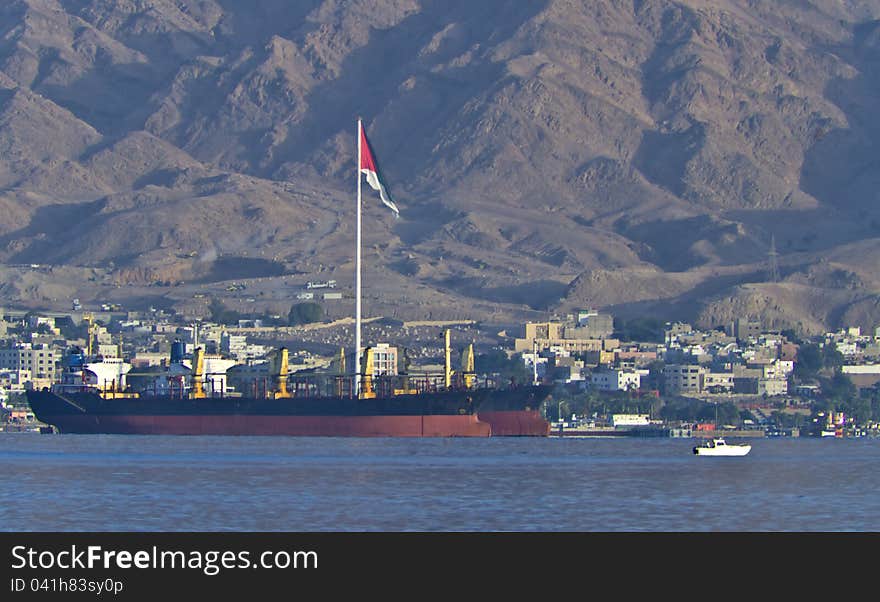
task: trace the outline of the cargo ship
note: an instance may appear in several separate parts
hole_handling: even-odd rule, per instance
[[[473,371],[473,350],[471,345],[463,355],[463,370],[452,372],[447,358],[445,374],[435,377],[407,375],[375,376],[371,348],[364,349],[361,375],[315,374],[294,379],[288,372],[288,350],[281,348],[270,363],[272,374],[261,387],[255,382],[250,394],[228,394],[205,369],[205,356],[201,348],[194,349],[190,367],[184,365],[181,354],[173,351],[168,369],[155,377],[150,385],[135,389],[126,381],[131,365],[114,358],[91,358],[75,351],[65,357],[61,381],[48,388],[26,392],[35,417],[62,433],[197,435],[267,435],[369,437],[445,437],[548,436],[550,428],[539,407],[551,392],[548,385],[510,385],[502,388],[486,382],[479,384]]]
[[[474,366],[473,344],[462,355],[462,369],[453,374],[450,363],[449,330],[445,331],[445,370],[440,380],[407,375],[381,376],[373,369],[372,348],[361,346],[361,255],[362,205],[361,182],[364,176],[386,206],[399,213],[380,179],[375,159],[358,118],[358,155],[354,369],[347,374],[343,353],[336,374],[290,380],[286,348],[278,350],[262,394],[256,382],[250,395],[226,395],[225,386],[215,387],[216,379],[206,377],[202,348],[194,349],[191,365],[185,369],[173,344],[169,372],[154,379],[152,385],[137,390],[125,381],[131,365],[75,354],[64,366],[62,380],[50,388],[26,392],[35,417],[64,433],[99,433],[144,434],[439,437],[549,436],[550,425],[540,413],[540,406],[551,390],[545,385],[500,386],[477,382]],[[310,282],[308,288],[334,288],[335,280],[320,283]]]

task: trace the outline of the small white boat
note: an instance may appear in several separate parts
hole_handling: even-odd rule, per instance
[[[729,444],[722,438],[713,438],[703,444],[694,447],[692,452],[696,455],[717,456],[743,456],[749,453],[751,449],[751,445],[745,444]]]

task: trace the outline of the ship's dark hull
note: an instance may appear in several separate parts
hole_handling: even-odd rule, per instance
[[[96,434],[229,435],[339,436],[344,437],[487,437],[491,435],[491,425],[479,420],[476,415],[366,416],[276,416],[240,415],[81,415],[49,416],[45,418],[63,433]]]
[[[494,435],[546,436],[550,427],[529,404],[544,391],[523,389],[500,392],[485,390],[451,391],[374,399],[320,398],[283,399],[227,398],[188,399],[155,397],[105,399],[91,392],[59,394],[48,391],[29,391],[27,397],[37,418],[64,433],[219,435],[355,436],[426,437],[477,436],[482,437]]]
[[[550,431],[550,425],[540,411],[541,404],[550,392],[550,388],[546,386],[523,386],[518,388],[489,390],[479,401],[477,413],[480,421],[490,423],[493,436],[548,436]]]

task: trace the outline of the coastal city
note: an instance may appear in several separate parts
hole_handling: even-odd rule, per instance
[[[462,376],[500,388],[525,384],[543,384],[550,393],[537,409],[550,425],[549,436],[578,437],[622,436],[719,437],[873,437],[880,433],[880,326],[869,333],[854,326],[806,338],[790,330],[768,331],[760,322],[744,318],[710,329],[649,318],[621,319],[601,310],[586,309],[569,314],[502,328],[469,320],[404,322],[380,317],[364,319],[364,338],[373,352],[369,369],[374,383],[406,375],[440,389],[463,383]],[[293,398],[312,390],[299,385],[324,375],[338,378],[353,366],[351,319],[327,320],[312,295],[300,295],[287,316],[245,318],[214,303],[211,318],[195,321],[159,310],[128,311],[116,304],[87,310],[75,299],[69,312],[3,310],[0,325],[0,428],[7,432],[57,432],[35,416],[25,392],[53,388],[77,362],[77,380],[111,398],[146,389],[189,397],[195,389],[210,397],[234,398],[277,389],[278,374],[284,375],[282,389]],[[284,348],[286,368],[279,373],[277,359]],[[198,351],[198,368],[194,377],[194,357]]]
[[[597,583],[667,583],[671,577],[703,575],[717,587],[720,567],[791,565],[795,576],[821,558],[824,575],[849,575],[851,564],[829,564],[827,536],[810,546],[723,545],[695,554],[723,532],[880,532],[880,499],[874,490],[880,447],[880,0],[590,0],[447,2],[436,0],[2,0],[0,17],[0,461],[10,478],[0,492],[0,543],[7,548],[8,592],[202,596],[297,591],[315,584],[323,596],[354,583],[385,594],[397,584],[447,582],[459,592],[474,567],[497,597],[499,581],[521,595],[526,572],[540,588],[570,575]],[[515,533],[591,533],[580,548]],[[614,532],[671,532],[669,539],[610,541]],[[410,533],[453,533],[419,549]]]

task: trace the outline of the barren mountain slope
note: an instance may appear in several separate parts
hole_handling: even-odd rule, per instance
[[[626,315],[646,312],[714,325],[741,314],[812,331],[850,321],[871,327],[880,321],[876,254],[880,235],[880,118],[880,6],[873,2],[739,0],[453,1],[427,0],[263,0],[241,3],[212,0],[11,0],[0,6],[0,151],[0,261],[73,267],[29,274],[29,285],[0,287],[6,304],[66,306],[70,290],[83,299],[164,297],[168,305],[194,312],[193,293],[226,291],[218,279],[249,275],[228,267],[238,258],[265,259],[265,294],[253,304],[274,311],[291,302],[290,275],[337,279],[347,291],[352,278],[355,117],[361,115],[402,212],[397,221],[367,192],[365,262],[373,312],[412,317],[451,315],[470,305],[479,319],[520,319],[592,304]],[[769,262],[771,247],[776,251],[777,283]],[[838,272],[855,275],[842,291]],[[186,283],[154,291],[154,283]],[[82,268],[98,269],[84,282]],[[22,278],[15,269],[0,278]]]

